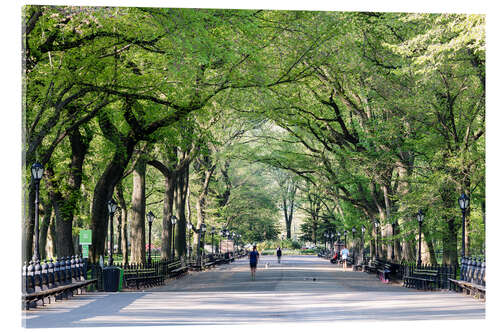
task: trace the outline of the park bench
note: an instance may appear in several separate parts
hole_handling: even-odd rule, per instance
[[[374,259],[376,260],[370,260],[365,266],[364,264],[362,270],[368,273],[375,273],[380,269],[383,267],[384,262],[378,259]]]
[[[187,272],[189,268],[188,265],[184,265],[184,263],[179,259],[175,259],[170,261],[167,263],[167,273],[169,277],[178,277],[182,275]]]
[[[438,270],[432,269],[427,269],[415,268],[410,270],[409,274],[403,276],[404,286],[408,288],[424,289],[425,290],[434,289],[437,287],[439,275]]]
[[[486,288],[485,285],[486,282],[485,277],[486,265],[485,261],[478,259],[468,257],[464,257],[461,259],[460,280],[453,279],[449,278],[450,284],[450,289],[458,290],[470,295],[484,299],[485,299]]]
[[[204,262],[204,268],[210,268],[215,267],[216,263],[216,255],[209,254],[205,259]]]
[[[49,304],[52,299],[57,300],[71,296],[78,291],[82,292],[84,288],[97,282],[97,279],[92,279],[86,280],[86,271],[85,264],[81,258],[77,256],[58,258],[54,263],[52,259],[45,261],[42,265],[38,262],[23,267],[23,289],[22,298],[24,307],[28,310],[41,302],[43,306],[47,300]]]
[[[151,287],[160,285],[164,284],[165,276],[159,273],[156,268],[140,265],[126,265],[123,269],[123,278],[124,284],[128,289],[134,285],[138,290],[141,286],[144,287]]]
[[[390,275],[394,273],[395,270],[392,264],[388,262],[383,262],[385,263],[381,263],[377,269],[377,273],[380,280],[384,283],[388,283],[389,281]]]
[[[223,255],[219,254],[216,256],[215,257],[215,264],[218,265],[227,263]]]
[[[359,263],[352,266],[354,271],[363,271],[363,267],[367,265],[369,263],[366,260],[366,258],[364,258],[363,261],[359,262]]]

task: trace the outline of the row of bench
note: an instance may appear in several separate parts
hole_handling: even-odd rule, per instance
[[[226,253],[224,254],[209,254],[199,262],[193,258],[184,261],[178,258],[171,260],[156,262],[151,267],[140,265],[129,265],[121,267],[124,271],[123,281],[126,288],[130,288],[134,287],[139,290],[142,287],[151,287],[165,284],[165,278],[174,278],[182,276],[190,270],[197,270],[195,271],[211,268],[221,264],[226,264],[234,261],[234,257],[232,253]],[[235,255],[239,257],[244,253],[241,252]]]
[[[58,258],[55,261],[51,259],[44,262],[30,262],[29,265],[25,264],[23,268],[22,280],[23,284],[22,299],[23,307],[28,310],[40,303],[43,305],[47,302],[54,301],[71,296],[76,292],[82,292],[88,286],[96,283],[98,279],[86,279],[86,266],[82,258],[78,256]]]
[[[460,280],[453,279],[449,279],[450,283],[450,289],[457,291],[461,291],[469,295],[476,296],[480,298],[485,299],[486,289],[486,264],[484,260],[476,258],[466,257],[461,258]]]

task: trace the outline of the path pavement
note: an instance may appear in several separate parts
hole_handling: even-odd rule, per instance
[[[154,326],[163,325],[194,325],[272,323],[321,323],[339,320],[368,321],[390,320],[483,319],[485,315],[485,303],[453,292],[425,292],[405,288],[392,284],[383,284],[373,275],[360,272],[344,271],[336,265],[314,256],[303,256],[283,257],[282,263],[278,264],[274,257],[264,256],[259,264],[256,281],[251,281],[247,259],[243,259],[203,272],[191,272],[183,278],[171,281],[164,286],[141,292],[101,293],[89,293],[39,308],[23,312],[24,326],[29,328],[60,327]]]

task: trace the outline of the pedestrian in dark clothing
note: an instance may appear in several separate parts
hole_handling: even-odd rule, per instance
[[[278,263],[280,263],[282,254],[281,248],[279,246],[277,249],[277,257]]]
[[[258,261],[259,255],[258,250],[257,252],[257,248],[254,244],[253,249],[254,250],[249,253],[250,264],[251,274],[252,280],[255,280],[256,269]]]

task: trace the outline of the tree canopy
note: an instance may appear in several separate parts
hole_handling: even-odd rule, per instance
[[[290,226],[298,211],[305,216],[301,239],[323,243],[325,231],[366,230],[373,254],[377,235],[383,240],[377,244],[386,257],[394,248],[397,260],[415,260],[416,211],[425,210],[424,238],[425,262],[455,263],[459,254],[461,220],[456,198],[463,192],[472,199],[466,218],[466,253],[477,254],[484,250],[485,232],[485,15],[353,12],[50,6],[28,5],[23,10],[24,91],[23,106],[25,219],[23,223],[24,258],[30,260],[33,244],[35,190],[30,179],[30,166],[37,160],[46,167],[41,189],[41,214],[45,217],[43,237],[51,237],[55,245],[52,255],[67,256],[79,251],[76,236],[79,228],[92,229],[91,261],[105,254],[108,225],[107,201],[114,197],[120,205],[119,219],[120,251],[128,253],[128,242],[133,247],[131,261],[145,261],[144,213],[150,210],[163,221],[154,225],[154,241],[162,247],[161,257],[170,257],[173,241],[177,255],[186,255],[191,222],[196,230],[203,224],[240,233],[245,244],[275,239],[281,234],[290,238]],[[179,224],[171,225],[172,215],[179,217]],[[52,236],[48,231],[51,224],[56,226]]]

